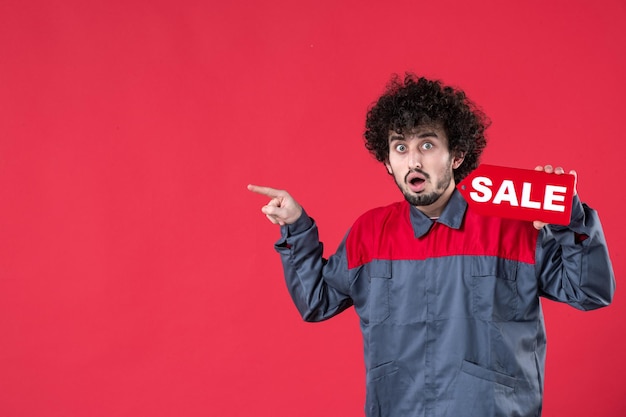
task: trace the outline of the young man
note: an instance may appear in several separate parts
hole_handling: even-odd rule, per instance
[[[353,305],[360,318],[367,374],[366,416],[371,417],[442,417],[537,416],[541,414],[546,338],[539,296],[560,301],[586,311],[610,304],[616,284],[598,215],[574,196],[571,223],[566,227],[480,216],[472,210],[454,186],[476,168],[485,144],[486,119],[463,92],[408,73],[404,79],[394,78],[367,116],[365,137],[368,150],[387,167],[406,200],[367,212],[356,221],[334,255],[324,260],[315,222],[286,191],[251,185],[247,188],[272,199],[262,210],[270,221],[281,226],[281,238],[275,246],[282,259],[288,290],[305,321],[324,321]],[[536,169],[563,175],[563,169],[547,166]]]

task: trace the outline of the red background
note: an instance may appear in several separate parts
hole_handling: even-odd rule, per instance
[[[328,322],[314,325],[301,322],[284,286],[279,260],[272,247],[279,233],[258,211],[266,200],[245,190],[248,182],[288,189],[317,220],[329,255],[357,216],[367,209],[401,199],[393,181],[361,145],[366,107],[380,95],[391,73],[411,70],[462,87],[493,120],[484,163],[525,168],[548,162],[579,170],[579,195],[600,212],[619,284],[613,306],[587,314],[552,302],[544,302],[549,340],[544,416],[626,416],[624,301],[619,280],[624,270],[624,196],[615,187],[623,177],[623,132],[626,62],[626,6],[622,0],[501,2],[433,1],[279,1],[119,0],[99,2],[2,0],[0,12],[0,416],[362,416],[364,371],[358,321],[352,310]]]

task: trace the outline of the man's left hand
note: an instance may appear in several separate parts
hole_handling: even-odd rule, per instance
[[[535,168],[536,171],[543,171],[551,174],[553,173],[557,175],[561,175],[565,173],[564,169],[561,167],[552,168],[554,167],[552,165],[548,165],[542,166],[540,165]],[[574,186],[573,195],[577,194],[576,186],[577,184],[577,174],[575,170],[570,170],[569,174],[574,175],[575,180],[574,181]],[[547,223],[539,221],[534,221],[533,226],[538,230],[544,227]]]

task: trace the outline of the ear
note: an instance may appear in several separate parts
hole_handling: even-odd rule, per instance
[[[465,155],[465,152],[457,152],[453,159],[452,164],[453,169],[457,169],[463,163]]]
[[[387,169],[388,173],[391,175],[393,175],[393,171],[387,159],[384,164]]]

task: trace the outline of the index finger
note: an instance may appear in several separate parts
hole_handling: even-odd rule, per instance
[[[249,184],[247,187],[249,191],[263,195],[273,198],[279,197],[283,196],[284,192],[282,190],[278,190],[270,187],[253,185],[254,184]]]

